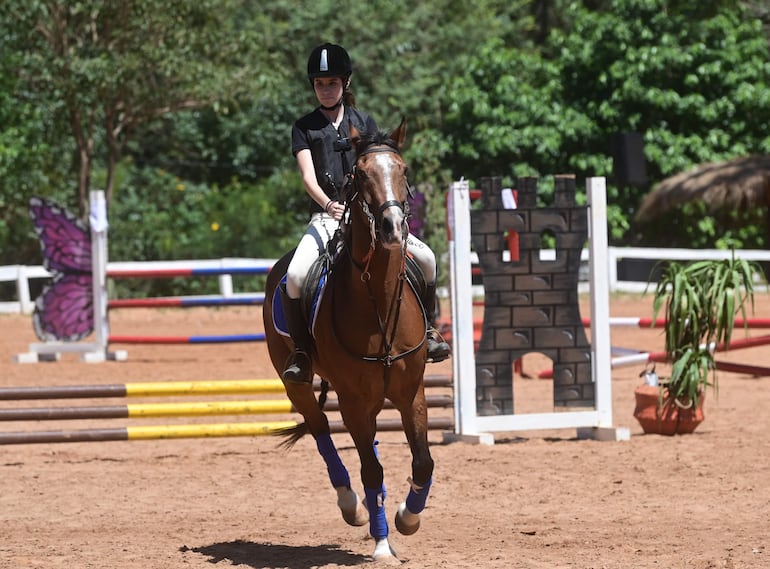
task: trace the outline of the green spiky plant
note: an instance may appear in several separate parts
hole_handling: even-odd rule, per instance
[[[736,314],[740,313],[747,329],[747,307],[754,313],[754,275],[763,273],[758,263],[736,258],[734,252],[729,259],[696,261],[687,263],[664,262],[662,274],[655,288],[653,303],[653,322],[664,307],[665,319],[665,351],[672,366],[670,378],[661,381],[660,407],[674,403],[684,408],[698,407],[704,390],[710,386],[717,390],[717,381],[714,348],[728,349],[733,331]]]

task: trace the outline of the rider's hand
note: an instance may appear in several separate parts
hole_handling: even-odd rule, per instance
[[[328,203],[326,208],[326,212],[336,220],[339,221],[341,220],[345,209],[343,204],[337,201],[332,200]]]

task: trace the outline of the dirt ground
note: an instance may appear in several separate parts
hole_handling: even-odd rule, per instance
[[[631,429],[629,442],[578,441],[574,430],[497,433],[495,446],[443,442],[441,431],[431,433],[431,450],[436,466],[432,491],[419,533],[405,538],[391,528],[392,542],[405,568],[581,568],[635,569],[652,568],[734,569],[770,567],[770,413],[770,380],[733,373],[719,373],[719,393],[708,392],[705,421],[693,435],[670,437],[643,434],[633,416],[633,388],[641,383],[638,365],[613,370],[613,409],[615,425]],[[289,452],[279,449],[275,437],[247,437],[116,442],[7,445],[0,450],[0,568],[148,569],[230,567],[282,569],[341,568],[371,564],[372,543],[365,528],[351,528],[341,521],[322,461],[308,437]],[[0,315],[0,386],[121,383],[138,381],[275,378],[263,344],[156,346],[117,346],[128,350],[128,361],[88,365],[66,355],[59,363],[15,364],[11,358],[35,341],[29,316]],[[111,316],[112,334],[228,334],[261,332],[260,311],[255,308],[117,311]],[[380,452],[386,475],[389,521],[408,488],[410,455],[401,432],[380,433]],[[550,410],[551,381],[516,377],[514,381],[516,404],[525,412]],[[647,351],[663,350],[662,331],[629,327],[612,329],[612,346]],[[153,421],[112,419],[99,421],[11,422],[0,424],[0,431],[116,427]],[[649,298],[627,295],[612,298],[611,315],[651,317]],[[759,347],[722,354],[720,360],[770,366],[770,347]],[[347,434],[333,435],[358,489],[358,458]],[[551,364],[541,355],[524,358],[524,371],[535,376]],[[755,317],[770,317],[770,297],[760,292]],[[450,363],[429,365],[428,374],[451,374]],[[113,399],[77,404],[121,404]],[[165,422],[217,422],[185,418]],[[767,334],[768,330],[750,330],[751,337]],[[431,415],[451,413],[437,408]],[[0,407],[20,406],[2,401]]]

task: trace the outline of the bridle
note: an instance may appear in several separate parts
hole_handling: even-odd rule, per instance
[[[380,205],[376,210],[376,215],[372,213],[372,206],[364,199],[359,184],[358,172],[360,159],[364,156],[375,153],[388,152],[400,156],[399,149],[390,141],[386,142],[370,145],[358,154],[348,181],[349,190],[346,200],[346,211],[343,218],[348,218],[348,227],[352,222],[349,210],[355,203],[359,204],[368,221],[370,232],[370,244],[368,252],[360,262],[353,257],[349,241],[346,240],[345,249],[352,264],[361,274],[360,279],[367,287],[368,293],[378,320],[378,325],[382,339],[382,355],[363,355],[357,356],[365,361],[382,363],[386,369],[386,374],[393,363],[418,351],[425,342],[425,334],[419,343],[403,352],[394,355],[390,353],[396,338],[405,282],[409,283],[419,301],[419,295],[407,278],[406,267],[407,238],[402,239],[401,254],[401,265],[398,277],[398,290],[386,312],[385,320],[381,317],[375,296],[371,287],[371,275],[369,271],[370,264],[376,251],[382,216],[387,209],[395,206],[403,213],[402,231],[405,236],[408,232],[409,201],[389,200]],[[407,181],[406,188],[408,197],[412,195],[412,191]],[[389,335],[386,324],[392,320]],[[425,326],[427,330],[427,320],[424,319]],[[338,338],[338,344],[344,347]],[[334,334],[334,325],[331,330]]]
[[[377,153],[393,153],[400,157],[400,152],[393,142],[388,141],[380,144],[372,145],[366,148],[357,155],[356,161],[350,174],[350,182],[351,193],[345,202],[350,205],[360,195],[359,180],[357,174],[360,159],[367,155]],[[402,212],[404,220],[402,230],[408,229],[408,220],[410,216],[410,210],[408,201],[389,200],[380,205],[377,211],[377,215],[372,214],[370,204],[363,200],[359,200],[364,213],[369,221],[373,241],[378,233],[377,221],[381,219],[384,212],[391,207],[396,207]],[[406,185],[407,195],[412,198],[413,192],[407,180]],[[406,245],[406,240],[404,240],[404,248]],[[374,247],[374,241],[371,246]]]

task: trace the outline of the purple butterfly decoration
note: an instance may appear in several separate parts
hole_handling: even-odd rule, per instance
[[[29,212],[36,232],[40,240],[46,269],[53,274],[53,282],[46,286],[35,302],[33,325],[37,337],[44,341],[78,341],[91,334],[94,328],[90,231],[82,221],[67,210],[50,200],[34,197],[30,199]]]

